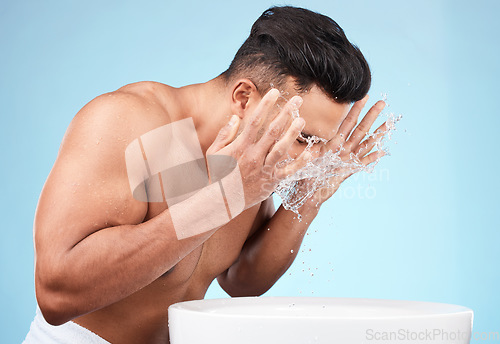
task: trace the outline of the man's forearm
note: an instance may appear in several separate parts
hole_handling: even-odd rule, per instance
[[[280,207],[267,223],[246,243],[238,260],[220,279],[226,291],[232,296],[240,296],[261,295],[271,288],[290,266],[294,260],[299,250],[305,234],[311,222],[318,213],[319,208],[311,207],[302,210],[302,220],[298,221],[297,214]]]

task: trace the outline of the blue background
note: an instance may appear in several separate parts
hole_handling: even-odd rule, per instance
[[[383,159],[373,175],[361,174],[348,180],[322,210],[312,224],[296,262],[286,274],[266,295],[297,295],[387,298],[455,303],[470,307],[475,311],[475,332],[500,332],[499,260],[500,250],[498,133],[500,126],[498,105],[500,5],[499,1],[397,1],[317,1],[289,1],[288,3],[318,11],[335,19],[364,53],[371,66],[374,80],[369,104],[373,104],[382,93],[388,93],[389,111],[404,116],[390,143],[392,155]],[[248,2],[176,1],[2,1],[0,5],[0,90],[2,181],[1,205],[2,233],[0,241],[0,343],[20,343],[27,332],[35,310],[32,227],[34,212],[41,189],[56,157],[61,140],[69,123],[78,110],[96,96],[135,81],[152,80],[176,86],[207,81],[226,69],[234,54],[246,37],[253,22],[268,6],[281,3],[257,0]],[[206,297],[226,296],[214,282]]]

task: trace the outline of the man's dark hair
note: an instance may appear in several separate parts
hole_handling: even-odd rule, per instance
[[[350,43],[341,27],[331,18],[309,10],[289,6],[273,7],[263,12],[253,25],[249,36],[237,52],[229,68],[222,74],[227,81],[240,77],[247,77],[254,83],[261,94],[270,89],[271,82],[274,87],[284,86],[288,77],[292,77],[295,82],[294,88],[299,92],[305,92],[315,85],[321,89],[331,98],[340,103],[348,103],[362,99],[368,92],[371,82],[371,76],[368,64],[357,46]]]

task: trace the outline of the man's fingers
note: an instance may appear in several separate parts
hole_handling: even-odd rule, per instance
[[[360,143],[358,147],[354,150],[354,154],[360,158],[367,155],[374,147],[377,141],[388,132],[387,122],[385,122],[375,130],[372,136],[371,136],[366,140]]]
[[[371,108],[351,134],[344,147],[349,150],[353,147],[356,147],[366,135],[369,131],[372,125],[378,116],[385,106],[385,102],[381,100],[371,107]]]
[[[369,97],[367,94],[364,98],[354,103],[354,104],[351,108],[346,117],[343,121],[337,133],[338,136],[342,137],[344,142],[346,140],[358,121],[359,115],[366,103]]]
[[[283,132],[288,126],[292,119],[292,112],[300,107],[302,103],[302,98],[298,96],[294,96],[287,102],[282,110],[270,124],[268,128],[264,134],[256,145],[257,153],[263,155],[268,153],[270,149],[276,142],[281,136]]]
[[[275,176],[280,180],[290,175],[292,175],[307,164],[308,162],[312,160],[313,156],[308,150],[304,150],[294,161],[281,168],[277,169],[276,173],[275,171]]]
[[[216,138],[212,144],[207,150],[207,154],[213,154],[217,152],[226,146],[233,141],[235,137],[239,127],[239,116],[233,115],[227,124],[221,128]]]
[[[367,94],[364,98],[358,101],[353,105],[345,118],[341,124],[337,133],[333,139],[329,141],[326,145],[327,150],[330,150],[334,152],[337,152],[341,146],[345,143],[356,124],[358,120],[360,113],[364,107],[369,97]]]
[[[246,144],[254,143],[258,132],[261,128],[264,122],[265,122],[265,118],[272,108],[276,102],[280,94],[279,90],[275,89],[271,89],[264,96],[249,119],[245,127],[241,133],[235,141],[241,144],[248,145]]]
[[[279,141],[275,143],[271,150],[265,159],[264,165],[270,166],[274,166],[288,151],[291,146],[297,138],[299,134],[302,130],[305,124],[304,119],[299,117],[293,120],[292,124],[291,124],[286,132]]]
[[[366,166],[372,163],[378,159],[379,158],[380,158],[387,154],[386,153],[385,151],[375,151],[364,157],[360,159],[361,163]]]

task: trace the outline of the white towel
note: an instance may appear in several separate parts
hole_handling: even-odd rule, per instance
[[[110,344],[110,343],[87,329],[71,321],[59,326],[52,326],[46,322],[39,308],[37,306],[36,314],[29,331],[23,343],[24,344]]]

